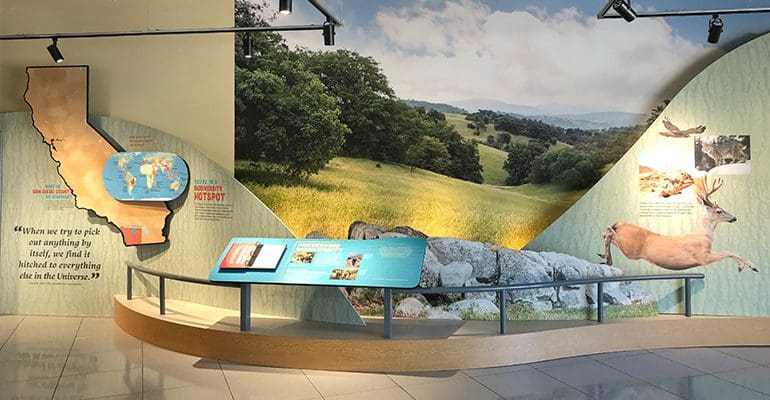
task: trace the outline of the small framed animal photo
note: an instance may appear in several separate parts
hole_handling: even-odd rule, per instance
[[[717,173],[721,175],[741,175],[750,174],[751,168],[750,135],[719,135],[713,136],[706,135],[694,137],[694,156],[695,166],[698,170]]]

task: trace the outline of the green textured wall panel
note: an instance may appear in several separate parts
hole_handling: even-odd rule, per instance
[[[708,179],[721,177],[725,185],[711,197],[738,219],[735,223],[720,223],[714,232],[713,251],[731,251],[754,262],[759,268],[758,274],[747,269],[739,273],[735,262],[729,259],[687,270],[706,274],[703,284],[695,284],[693,311],[700,314],[770,316],[770,303],[765,298],[770,281],[770,239],[767,232],[770,225],[770,169],[768,164],[770,127],[770,35],[766,34],[734,50],[718,60],[693,79],[671,102],[666,109],[622,159],[578,202],[542,233],[527,245],[527,249],[558,251],[598,262],[597,253],[603,252],[602,230],[618,220],[625,220],[664,235],[683,235],[696,229],[701,221],[702,209],[689,189],[680,195],[655,199],[639,191],[640,157],[652,154],[673,167],[695,163],[693,138],[675,138],[662,136],[658,132],[667,132],[662,119],[667,118],[683,129],[703,125],[707,127],[703,135],[749,135],[751,160],[741,167],[750,166],[750,173],[737,175],[711,171]],[[659,299],[662,312],[677,312],[680,308],[679,283],[648,283],[648,287]],[[630,275],[668,272],[643,260],[635,261],[626,259],[617,248],[613,248],[614,264]],[[672,216],[648,212],[651,202],[661,204],[664,209],[680,208]]]

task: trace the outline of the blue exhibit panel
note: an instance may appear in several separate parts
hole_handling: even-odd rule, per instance
[[[233,238],[223,252],[210,274],[210,281],[223,282],[344,286],[396,288],[413,288],[418,286],[427,243],[426,239],[410,238],[392,238],[372,240],[293,239],[258,238]]]
[[[119,152],[109,158],[104,166],[102,177],[105,188],[112,197],[120,201],[170,201],[180,196],[187,187],[189,179],[189,172],[186,162],[176,154],[165,152]]]

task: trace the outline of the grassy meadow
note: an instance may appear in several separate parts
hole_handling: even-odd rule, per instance
[[[480,135],[475,135],[473,129],[467,127],[468,121],[465,120],[465,115],[457,114],[446,114],[447,122],[451,125],[465,138],[478,142],[478,146],[480,162],[483,168],[482,174],[483,182],[489,185],[505,185],[507,174],[503,169],[503,164],[507,158],[507,152],[490,146],[486,145],[486,139],[488,135],[497,135],[505,132],[495,130],[491,124],[488,124],[486,130],[482,131]],[[528,143],[531,138],[525,136],[515,135],[511,135],[511,142],[524,144]],[[563,142],[557,141],[555,144],[550,146],[548,150],[549,152],[572,146]]]
[[[485,145],[479,143],[478,147],[480,164],[482,165],[482,178],[484,183],[491,185],[504,185],[507,177],[507,172],[503,169],[503,165],[507,158],[507,152],[502,150]]]
[[[349,225],[356,220],[388,226],[408,225],[431,236],[444,236],[496,243],[513,248],[519,248],[526,244],[575,202],[586,191],[568,191],[552,185],[529,185],[502,188],[472,183],[401,165],[382,163],[380,167],[372,160],[337,157],[317,174],[303,180],[293,181],[261,166],[242,161],[236,163],[236,177],[280,217],[297,236],[302,237],[311,231],[320,231],[334,238],[346,238]]]

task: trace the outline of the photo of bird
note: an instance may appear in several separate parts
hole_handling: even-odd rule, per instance
[[[658,133],[662,136],[669,137],[685,138],[690,137],[690,135],[703,133],[706,129],[706,125],[700,125],[696,127],[687,129],[685,130],[681,130],[666,117],[663,120],[663,125],[667,131],[661,131]]]

